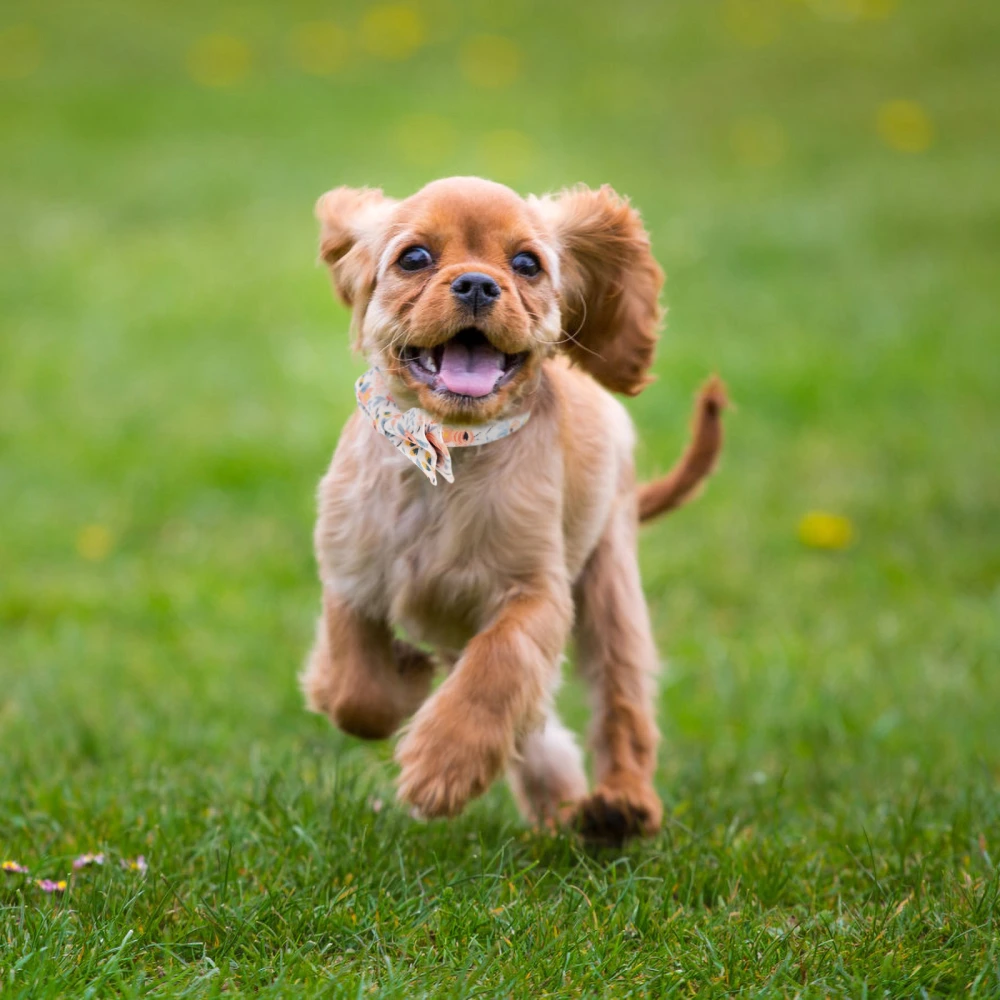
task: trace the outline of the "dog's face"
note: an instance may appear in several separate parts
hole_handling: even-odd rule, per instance
[[[363,345],[374,361],[405,384],[426,410],[446,419],[484,420],[500,412],[535,380],[541,360],[560,339],[560,318],[557,298],[559,259],[537,212],[509,189],[483,181],[438,181],[395,207],[376,260],[376,282],[361,325]]]
[[[646,382],[659,320],[658,295],[662,279],[637,213],[609,189],[571,191],[556,197],[523,199],[504,186],[475,178],[453,178],[434,182],[404,201],[389,200],[378,191],[340,188],[323,196],[316,207],[321,224],[321,254],[330,266],[338,294],[352,308],[359,346],[388,376],[401,396],[414,396],[421,407],[444,421],[475,423],[488,420],[513,409],[538,380],[543,359],[562,348],[610,389],[636,394]]]

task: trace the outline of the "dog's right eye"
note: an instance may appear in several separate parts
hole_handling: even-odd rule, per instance
[[[420,246],[415,246],[409,248],[402,253],[397,261],[400,268],[406,271],[417,271],[428,267],[433,264],[433,259],[431,253],[427,248]]]

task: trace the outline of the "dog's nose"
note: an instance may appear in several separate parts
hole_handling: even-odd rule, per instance
[[[468,272],[461,275],[452,282],[451,290],[456,299],[475,313],[492,306],[501,294],[500,286],[491,278],[487,275],[479,272]]]

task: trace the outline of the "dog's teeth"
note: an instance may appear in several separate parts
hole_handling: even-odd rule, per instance
[[[434,351],[427,349],[420,350],[419,361],[422,366],[429,371],[437,373],[439,367],[436,361]]]

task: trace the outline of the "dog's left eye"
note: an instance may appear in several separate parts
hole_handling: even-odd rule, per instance
[[[399,266],[406,271],[416,271],[429,267],[434,262],[430,252],[427,248],[420,246],[415,246],[409,248],[402,253],[398,260]]]
[[[540,272],[541,266],[539,261],[535,254],[528,252],[521,252],[514,256],[511,262],[512,269],[518,274],[528,277],[534,277]]]

